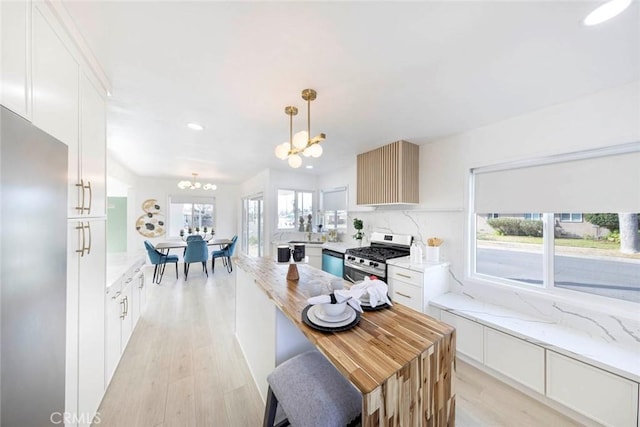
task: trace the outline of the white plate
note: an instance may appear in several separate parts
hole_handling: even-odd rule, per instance
[[[356,316],[355,310],[351,307],[347,305],[345,312],[350,315],[344,320],[339,322],[328,322],[321,319],[317,316],[316,312],[321,312],[324,314],[321,309],[320,305],[312,305],[307,312],[307,316],[311,322],[319,326],[333,328],[345,326],[349,324],[355,320]]]
[[[333,323],[342,322],[348,319],[351,315],[351,311],[346,309],[350,305],[346,305],[344,312],[336,316],[331,316],[326,313],[323,309],[323,305],[318,305],[318,309],[314,310],[314,315],[321,320],[326,322]]]

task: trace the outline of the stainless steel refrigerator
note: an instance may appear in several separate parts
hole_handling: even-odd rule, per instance
[[[65,393],[66,270],[67,237],[66,233],[67,167],[67,146],[4,107],[0,107],[0,192],[1,196],[0,215],[0,284],[1,290],[0,316],[1,320],[0,425],[4,427],[52,425],[64,411]]]

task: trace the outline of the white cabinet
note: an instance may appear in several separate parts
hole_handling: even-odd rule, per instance
[[[32,85],[33,89],[32,98],[33,105],[32,120],[36,126],[68,145],[70,150],[77,150],[79,122],[79,83],[79,67],[73,56],[47,20],[40,9],[47,6],[43,5],[33,8],[32,29]]]
[[[489,328],[484,328],[484,361],[485,365],[542,394],[545,392],[545,352],[544,348],[538,346]]]
[[[446,311],[441,311],[441,318],[442,321],[452,326],[456,329],[456,351],[480,362],[483,362],[484,356],[484,341],[483,326],[475,322],[463,318]]]
[[[432,314],[429,310],[429,301],[436,296],[441,295],[448,292],[448,288],[446,274],[448,270],[448,264],[444,263],[443,264],[433,265],[426,268],[421,272],[415,270],[394,265],[389,265],[387,269],[387,278],[392,301],[400,303],[423,313]]]
[[[322,247],[319,245],[305,245],[305,254],[308,258],[308,264],[318,269],[322,269]]]
[[[67,283],[67,351],[66,384],[66,412],[88,414],[96,412],[105,390],[104,372],[105,360],[105,324],[104,283],[106,271],[106,255],[105,250],[106,230],[104,218],[80,221],[70,220],[68,226]]]
[[[263,400],[265,400],[268,386],[266,378],[275,368],[275,353],[276,333],[275,329],[277,308],[268,298],[263,290],[255,283],[253,275],[240,268],[236,268],[236,336],[252,374],[257,384]]]
[[[146,302],[146,284],[141,265],[145,262],[141,260],[129,268],[121,278],[106,289],[106,332],[105,345],[106,359],[104,372],[106,384],[108,384],[119,362],[138,320],[144,309]]]
[[[28,101],[29,97],[30,79],[28,61],[30,61],[29,52],[31,20],[31,4],[27,1],[14,2],[10,1],[1,1],[0,6],[0,13],[1,17],[0,26],[1,32],[0,37],[1,43],[0,47],[1,57],[0,103],[11,110],[29,120],[30,108]]]
[[[607,426],[637,426],[638,420],[638,384],[623,378],[551,351],[547,351],[547,396]]]
[[[105,101],[101,92],[97,90],[85,75],[81,73],[79,98],[80,102],[80,134],[79,147],[76,151],[69,150],[69,178],[70,184],[69,201],[70,215],[106,216],[106,110]]]

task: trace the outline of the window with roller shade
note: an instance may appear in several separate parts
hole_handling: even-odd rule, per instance
[[[640,210],[640,142],[612,147],[486,167],[471,169],[470,207],[472,236],[471,257],[471,275],[501,282],[543,288],[558,288],[640,303],[640,247],[637,214]]]
[[[182,229],[187,234],[190,228],[195,233],[196,229],[203,230],[206,226],[208,230],[215,229],[214,213],[215,203],[215,197],[204,197],[175,195],[170,197],[169,208],[169,235],[174,237],[179,236]]]
[[[321,191],[321,207],[323,214],[323,227],[326,229],[347,229],[347,187],[339,187],[341,188],[330,189]]]

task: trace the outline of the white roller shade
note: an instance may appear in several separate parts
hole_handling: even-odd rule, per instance
[[[472,171],[474,175],[474,212],[478,213],[569,212],[640,212],[640,143],[621,145],[616,149],[596,150],[540,160],[537,164],[482,168]]]
[[[346,188],[339,189],[328,191],[322,191],[322,209],[326,211],[347,210]]]
[[[170,195],[170,203],[179,203],[200,204],[214,204],[215,200],[215,197],[194,196],[186,194],[182,194],[178,195]]]

